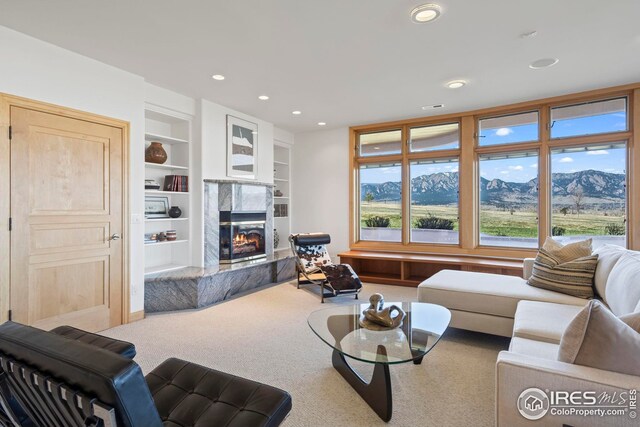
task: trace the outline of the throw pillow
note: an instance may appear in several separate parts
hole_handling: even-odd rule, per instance
[[[558,353],[558,361],[632,375],[640,375],[640,359],[634,356],[640,354],[640,334],[635,331],[619,319],[598,300],[592,300],[584,307],[570,323],[562,336]]]
[[[632,313],[620,316],[619,319],[621,320],[637,332],[640,333],[640,312],[636,312]]]
[[[637,311],[636,308],[640,302],[640,252],[631,251],[627,251],[620,258],[611,271],[608,278],[605,291],[606,301],[611,310],[615,315],[620,316]]]
[[[593,298],[594,294],[593,289],[593,279],[597,263],[598,255],[591,255],[583,257],[566,262],[562,262],[560,258],[543,249],[540,250],[534,262],[532,275],[527,282],[531,286],[554,291],[582,298]]]
[[[591,255],[592,253],[592,239],[589,239],[582,241],[575,242],[564,245],[558,242],[551,237],[547,237],[542,248],[553,255],[559,258],[560,262],[565,262]]]
[[[599,297],[603,299],[607,303],[605,292],[607,280],[613,268],[620,258],[627,252],[625,248],[616,245],[606,244],[596,249],[593,253],[599,256],[596,270],[594,280],[595,289]]]

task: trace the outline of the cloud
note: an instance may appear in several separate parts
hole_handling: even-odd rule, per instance
[[[564,157],[559,160],[560,163],[570,163],[574,161],[574,159],[570,157]]]
[[[517,166],[509,166],[507,167],[511,170],[517,171],[521,171],[525,168],[524,167],[520,165],[515,165]]]
[[[585,152],[587,153],[585,154],[589,155],[608,155],[609,153],[608,151],[604,150],[593,150]]]
[[[510,172],[506,170],[504,170],[500,171],[501,174],[508,175]]]
[[[513,133],[513,130],[509,128],[500,128],[495,131],[495,135],[500,136],[507,136]]]
[[[538,168],[538,163],[534,163],[529,166],[529,167],[534,168]]]

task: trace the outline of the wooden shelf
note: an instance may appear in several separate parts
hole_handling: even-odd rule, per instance
[[[153,168],[158,169],[179,170],[188,170],[189,168],[184,166],[180,166],[167,164],[159,164],[147,162],[145,162],[145,167]]]
[[[153,142],[159,142],[170,145],[177,144],[186,144],[190,141],[183,139],[150,133],[145,133],[145,140]]]
[[[404,286],[416,287],[423,281],[443,269],[502,274],[522,277],[523,265],[522,261],[485,257],[472,257],[429,254],[410,254],[352,250],[338,254],[342,263],[350,264],[362,280],[368,282]]]
[[[274,196],[274,199],[289,199],[289,197],[283,196]]]
[[[153,194],[164,195],[189,195],[189,192],[168,191],[153,190],[145,190],[145,193],[153,195]]]
[[[174,244],[183,243],[189,242],[189,240],[184,239],[182,240],[168,241],[164,241],[153,243],[145,243],[145,247],[152,247],[166,245]]]
[[[190,219],[186,217],[174,218],[169,218],[171,217],[167,218],[145,218],[145,222],[157,222],[176,221],[187,221]]]
[[[186,265],[174,264],[166,264],[162,265],[150,267],[145,268],[145,273],[143,274],[148,275],[158,273],[175,270],[187,267]]]

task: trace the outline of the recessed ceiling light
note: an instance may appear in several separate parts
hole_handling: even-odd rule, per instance
[[[436,4],[426,4],[415,7],[411,12],[411,18],[414,23],[425,23],[430,22],[438,18],[441,14],[441,7]]]
[[[423,110],[427,110],[443,108],[444,106],[444,104],[433,104],[435,105],[431,105],[423,106],[420,108]]]
[[[446,86],[451,89],[455,89],[460,88],[466,85],[468,83],[464,80],[454,80],[449,82],[448,83],[447,81]]]
[[[528,68],[535,69],[540,69],[550,67],[558,63],[560,59],[554,58],[544,58],[535,61],[530,64]]]
[[[291,114],[296,115],[301,115],[302,113],[301,111],[297,110],[291,112],[293,113]]]
[[[318,122],[317,124],[320,126],[325,126],[326,124],[326,122]]]
[[[259,101],[260,100],[263,100],[264,101],[269,99],[269,96],[265,95],[262,95],[258,96]]]
[[[225,79],[225,76],[218,74],[214,74],[216,75],[212,75],[212,78],[215,80],[221,81]]]

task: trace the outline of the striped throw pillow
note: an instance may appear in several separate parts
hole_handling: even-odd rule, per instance
[[[588,299],[594,297],[593,284],[594,276],[597,264],[598,255],[594,255],[586,256],[565,262],[545,249],[540,249],[534,263],[532,276],[527,283],[532,286],[539,288],[550,290],[582,298]]]

